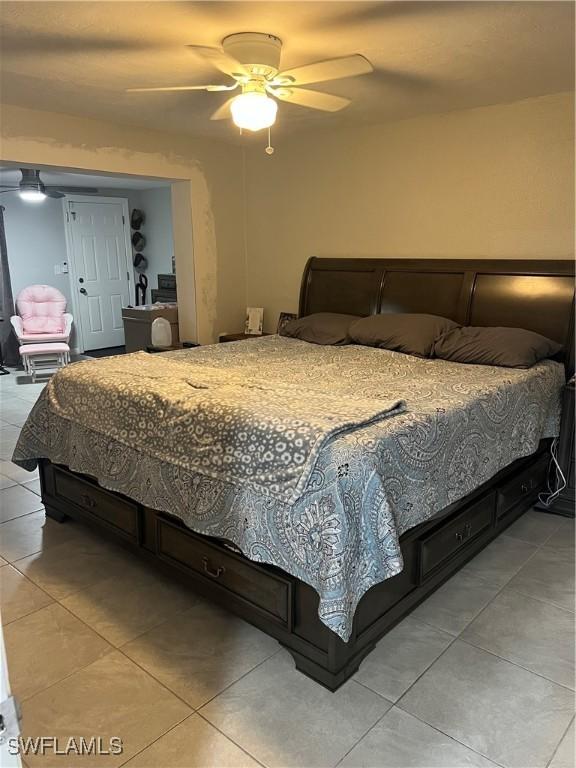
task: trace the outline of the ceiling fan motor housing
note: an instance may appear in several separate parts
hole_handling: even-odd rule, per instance
[[[237,60],[253,75],[262,76],[268,79],[273,77],[278,73],[279,69],[282,41],[274,35],[262,33],[249,32],[229,35],[222,42],[222,46],[225,52]]]
[[[44,193],[45,191],[45,187],[41,179],[39,170],[22,168],[20,169],[22,176],[21,180],[19,183],[19,187],[21,191],[29,190],[38,191]]]

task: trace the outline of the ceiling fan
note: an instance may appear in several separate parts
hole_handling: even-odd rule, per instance
[[[40,176],[40,171],[36,169],[32,169],[20,168],[21,180],[15,185],[8,185],[0,184],[0,193],[9,192],[17,192],[22,199],[28,202],[42,202],[46,197],[58,199],[64,197],[68,194],[98,194],[99,189],[91,187],[78,187],[59,185],[45,185]]]
[[[222,42],[222,48],[217,48],[192,45],[188,47],[234,81],[227,84],[142,88],[130,88],[128,92],[163,92],[205,90],[210,92],[233,91],[240,87],[241,93],[230,98],[211,115],[212,120],[226,119],[231,116],[238,128],[256,131],[269,127],[275,123],[278,104],[276,99],[323,111],[334,112],[342,109],[350,104],[351,99],[300,87],[307,84],[325,82],[374,72],[372,65],[364,56],[357,54],[318,62],[283,71],[279,70],[282,41],[275,35],[249,32],[229,35]]]

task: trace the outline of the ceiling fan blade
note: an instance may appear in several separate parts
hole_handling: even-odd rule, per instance
[[[219,48],[205,46],[189,45],[188,48],[193,52],[197,54],[213,65],[217,69],[231,77],[238,77],[247,76],[248,72],[241,63]]]
[[[301,85],[322,82],[370,73],[374,71],[371,63],[363,56],[359,54],[354,54],[349,56],[322,61],[299,67],[279,73],[273,81],[273,85]]]
[[[268,91],[277,98],[283,101],[314,109],[331,112],[338,111],[346,107],[351,103],[350,99],[308,89],[280,87],[276,89],[270,87]]]
[[[65,197],[65,193],[59,190],[53,189],[45,188],[44,193],[48,198],[55,199],[60,199]]]
[[[204,85],[184,86],[162,87],[138,88],[125,89],[129,93],[144,92],[167,92],[188,91],[203,90],[211,92],[229,91],[237,88],[239,84],[235,83],[234,85]]]
[[[211,115],[210,120],[219,120],[226,119],[231,117],[231,113],[230,109],[232,102],[236,97],[231,97],[224,102],[215,112]]]
[[[98,188],[56,185],[46,185],[45,188],[46,193],[50,196],[56,196],[52,193],[58,193],[58,196],[63,196],[66,194],[78,194],[93,195],[98,194],[100,190]]]

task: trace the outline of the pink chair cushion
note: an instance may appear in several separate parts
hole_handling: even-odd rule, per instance
[[[65,325],[63,318],[44,316],[34,316],[24,319],[23,317],[23,329],[26,334],[58,334],[63,333]]]
[[[27,334],[23,334],[19,337],[19,341],[24,342],[27,344],[33,342],[43,343],[56,342],[64,341],[65,337],[63,333],[58,332],[53,334],[47,333]]]
[[[65,329],[65,320],[63,316],[66,309],[66,299],[62,293],[54,287],[46,285],[32,285],[22,290],[19,294],[16,301],[18,312],[22,319],[24,333],[37,334],[47,333],[45,334],[63,333]]]
[[[44,344],[27,344],[19,347],[19,352],[21,356],[32,355],[62,353],[69,352],[69,346],[64,343],[48,343]]]

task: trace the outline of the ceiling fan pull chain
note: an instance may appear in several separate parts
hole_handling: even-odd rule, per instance
[[[271,146],[271,129],[272,128],[268,127],[268,144],[266,148],[265,149],[266,154],[271,155],[275,152],[274,147]]]

